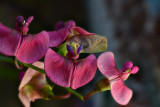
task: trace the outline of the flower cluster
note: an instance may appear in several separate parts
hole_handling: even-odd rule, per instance
[[[107,47],[107,41],[106,37],[92,33],[88,32],[80,27],[78,27],[74,21],[70,20],[65,23],[61,21],[56,24],[53,31],[42,31],[37,34],[28,34],[29,25],[32,21],[34,17],[32,16],[26,20],[21,16],[16,17],[16,26],[14,30],[0,23],[0,53],[9,56],[15,56],[15,61],[23,65],[27,64],[30,68],[25,72],[24,71],[20,72],[19,77],[21,81],[19,88],[19,97],[25,107],[30,107],[30,101],[34,101],[37,99],[43,99],[47,100],[52,99],[59,99],[68,98],[72,92],[65,94],[67,95],[57,96],[51,91],[53,87],[48,84],[46,78],[47,77],[55,84],[64,87],[71,87],[72,89],[76,89],[85,85],[91,81],[95,75],[98,68],[105,78],[96,83],[94,90],[82,99],[83,101],[95,93],[108,90],[111,90],[111,93],[116,102],[122,105],[127,105],[132,96],[132,90],[125,85],[123,81],[127,79],[130,76],[128,75],[137,73],[139,68],[137,66],[133,66],[133,63],[129,61],[124,64],[123,68],[118,70],[114,60],[114,56],[112,52],[105,52],[100,55],[97,60],[95,55],[90,53],[95,53],[99,52],[106,51]],[[80,59],[80,53],[89,53],[90,55],[84,58]],[[42,73],[38,69],[46,71]],[[43,60],[43,56],[44,58],[44,63]],[[38,61],[41,60],[42,62]]]

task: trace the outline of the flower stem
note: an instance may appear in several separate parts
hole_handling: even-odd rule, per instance
[[[45,70],[37,67],[33,65],[25,63],[22,64],[26,67],[27,67],[31,68],[41,73],[45,74]]]
[[[0,60],[3,61],[11,63],[14,63],[14,60],[11,58],[3,56],[0,56]]]
[[[83,100],[86,100],[94,94],[97,93],[95,91],[91,91],[90,93],[85,96]]]
[[[42,69],[30,64],[19,62],[22,64],[26,67],[28,67],[33,69],[41,73],[44,73],[45,75],[45,71]],[[14,63],[14,60],[11,58],[4,56],[0,56],[0,61],[9,62],[10,63]]]
[[[83,96],[74,90],[70,88],[66,87],[65,89],[69,92],[73,94],[82,100],[84,99]]]

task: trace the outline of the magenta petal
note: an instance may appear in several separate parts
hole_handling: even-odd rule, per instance
[[[123,72],[121,75],[122,80],[124,81],[129,77],[130,73]]]
[[[131,61],[127,61],[123,66],[124,71],[125,70],[128,69],[131,69],[133,67],[133,63]]]
[[[136,74],[138,72],[139,68],[136,66],[135,66],[131,69],[130,73],[132,74]]]
[[[102,53],[98,58],[97,63],[98,67],[102,74],[106,76],[109,80],[113,79],[119,76],[119,72],[117,68],[116,67],[114,59],[114,56],[112,52],[104,52],[106,53]]]
[[[75,26],[76,28],[76,25],[74,21],[72,20],[70,20],[66,22],[65,26],[70,32]]]
[[[128,103],[130,100],[132,96],[132,90],[127,87],[124,83],[122,79],[118,78],[119,79],[116,79],[112,81],[111,82],[111,93],[113,97],[116,102],[122,105],[124,105],[128,104]]]
[[[10,56],[13,56],[15,53],[17,46],[18,48],[18,43],[20,39],[21,34],[20,36],[17,31],[13,30],[12,30],[9,28],[1,24],[0,25],[0,53]]]
[[[17,16],[16,18],[16,22],[18,25],[22,25],[24,21],[24,17],[22,16]]]
[[[97,68],[97,61],[96,57],[92,54],[90,55],[86,58],[78,61],[78,62],[75,63],[75,68],[73,74],[73,78],[71,86],[74,90],[75,89],[82,86],[86,84],[92,80],[96,72]]]
[[[61,44],[66,38],[69,34],[70,33],[71,33],[72,28],[76,27],[75,26],[75,22],[71,20],[65,23],[61,21],[56,24],[55,27],[55,31],[49,31],[48,34],[50,38],[50,47],[55,47]]]
[[[74,21],[72,20],[70,20],[65,23],[61,21],[57,22],[54,28],[56,29],[54,30],[58,30],[64,28],[65,28],[70,31],[71,31],[72,28],[76,27],[76,25]]]
[[[47,51],[49,47],[49,38],[47,32],[43,31],[38,34],[33,35],[29,34],[30,35],[23,36],[21,44],[19,48],[16,53],[16,55],[17,59],[25,63],[32,63],[40,59],[44,56]]]
[[[70,32],[71,31],[64,29],[66,28],[63,28],[57,31],[54,31],[48,32],[48,34],[50,38],[50,47],[55,47],[62,43],[66,38],[67,36]]]
[[[71,78],[73,71],[74,66],[72,61],[66,58],[65,57],[58,54],[52,50],[50,49],[49,48],[45,57],[45,70],[47,75],[50,79],[53,82],[61,86],[66,87],[70,87]]]
[[[34,18],[34,16],[30,16],[26,21],[26,25],[29,25],[32,21]]]
[[[81,35],[90,35],[95,33],[90,33],[83,29],[79,27],[76,27],[72,29],[77,32]]]

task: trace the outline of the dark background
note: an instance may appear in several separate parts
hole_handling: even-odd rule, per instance
[[[35,17],[33,21],[30,25],[30,29],[29,33],[37,33],[43,30],[53,30],[54,26],[57,21],[66,21],[71,19],[76,21],[77,25],[91,32],[106,36],[108,39],[108,47],[107,51],[111,51],[115,53],[115,59],[117,64],[120,69],[124,62],[130,60],[136,65],[140,67],[139,73],[135,75],[131,75],[129,79],[126,82],[127,86],[131,88],[134,93],[132,98],[130,102],[127,107],[160,107],[160,40],[160,0],[0,0],[0,22],[7,26],[14,28],[16,16],[21,15],[26,18],[33,15]],[[18,87],[20,82],[18,78],[18,74],[19,72],[13,64],[6,63],[4,62],[0,62],[0,107],[22,107],[22,105],[18,98]],[[65,107],[63,106],[72,107],[116,107],[120,106],[115,102],[111,96],[110,92],[104,92],[102,93],[98,93],[92,96],[91,98],[84,102],[73,96],[71,98],[63,100],[46,101],[42,100],[38,100],[31,104],[34,107]],[[77,90],[85,96],[93,87],[96,81],[103,77],[98,71],[95,77],[90,84],[86,85],[82,87]],[[97,54],[97,56],[101,53]]]

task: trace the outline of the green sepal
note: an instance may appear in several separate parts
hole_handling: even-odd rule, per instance
[[[54,94],[52,91],[53,87],[52,87],[48,84],[46,85],[45,85],[40,89],[41,95],[44,100],[49,100],[53,98]]]
[[[112,89],[110,87],[110,83],[108,79],[106,78],[104,78],[102,79],[96,83],[96,84],[93,90],[88,94],[84,97],[84,100],[88,99],[89,97],[96,93],[106,91]]]
[[[110,90],[110,83],[108,79],[106,78],[102,78],[104,79],[99,80],[96,84],[93,90],[96,92],[101,92],[105,91]]]
[[[30,95],[31,96],[36,92],[34,87],[31,86],[33,85],[29,85],[29,84],[25,86],[24,87],[24,91],[27,97],[28,96],[30,99]]]
[[[67,42],[64,43],[60,45],[59,44],[58,51],[57,53],[63,56],[67,56],[66,55],[68,51],[67,52],[67,47],[66,46]]]

